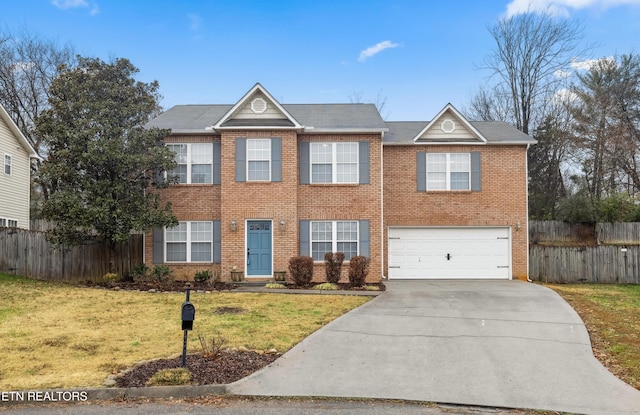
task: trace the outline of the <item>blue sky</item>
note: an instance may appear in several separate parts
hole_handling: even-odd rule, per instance
[[[124,57],[140,69],[139,80],[159,80],[165,109],[178,104],[234,103],[258,81],[281,103],[326,103],[349,102],[359,95],[362,101],[373,101],[378,97],[387,98],[383,114],[389,120],[429,120],[449,102],[459,109],[464,108],[480,85],[486,82],[487,72],[478,68],[495,46],[486,28],[505,14],[532,8],[547,8],[563,18],[583,19],[586,44],[596,44],[589,59],[631,52],[640,53],[640,0],[502,0],[429,1],[381,0],[268,1],[260,0],[22,0],[3,1],[0,25],[15,32],[24,29],[60,43],[71,43],[81,55],[99,57],[105,60]]]

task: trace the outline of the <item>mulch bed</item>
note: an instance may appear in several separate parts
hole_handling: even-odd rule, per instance
[[[214,361],[203,357],[199,354],[187,355],[186,368],[192,373],[191,385],[226,384],[237,381],[261,369],[274,361],[282,355],[280,353],[268,354],[260,354],[254,351],[234,351],[230,350],[222,352],[220,357]],[[153,360],[134,367],[115,379],[118,387],[144,387],[149,379],[159,370],[177,368],[182,367],[182,356],[171,359],[163,359]]]

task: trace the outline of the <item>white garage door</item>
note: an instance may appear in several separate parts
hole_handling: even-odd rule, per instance
[[[511,279],[510,242],[510,228],[476,227],[434,228],[413,228],[389,228],[388,233],[388,275],[389,279]]]

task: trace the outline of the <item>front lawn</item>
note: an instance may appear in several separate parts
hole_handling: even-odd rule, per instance
[[[181,305],[185,298],[184,293],[155,293],[86,288],[57,283],[51,283],[0,274],[0,338],[2,342],[2,358],[0,362],[0,391],[32,389],[84,387],[100,386],[106,377],[142,360],[169,356],[182,353]],[[265,350],[275,348],[279,352],[285,352],[313,332],[337,317],[367,301],[369,297],[238,293],[228,292],[199,293],[191,292],[191,301],[196,309],[194,329],[189,335],[189,352],[200,352],[198,333],[210,338],[218,332],[227,340],[228,347],[245,347],[249,349]]]
[[[618,377],[636,388],[640,390],[640,286],[624,285],[610,285],[580,284],[554,285],[548,284],[547,286],[560,294],[578,313],[585,323],[589,332],[595,356],[613,373]]]

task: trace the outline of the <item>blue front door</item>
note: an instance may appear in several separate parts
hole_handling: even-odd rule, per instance
[[[247,276],[272,276],[272,246],[271,221],[247,221]]]

